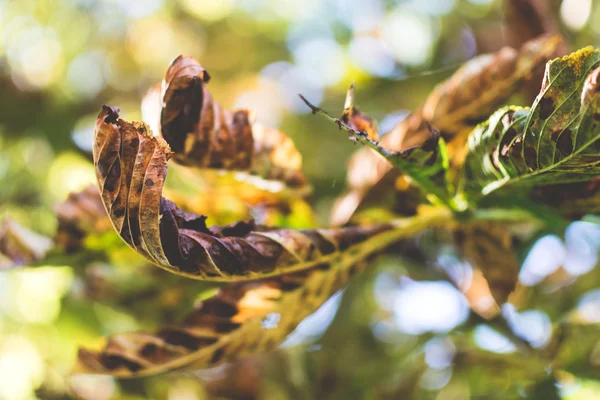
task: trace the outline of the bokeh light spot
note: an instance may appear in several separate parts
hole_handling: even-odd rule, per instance
[[[528,310],[521,312],[517,312],[515,308],[510,304],[506,304],[502,310],[503,314],[516,335],[529,342],[533,347],[538,348],[544,347],[550,339],[552,334],[552,322],[547,314],[538,310]]]
[[[78,95],[88,98],[94,98],[105,87],[105,70],[108,66],[107,60],[102,51],[92,51],[78,55],[69,65],[67,73],[67,81],[72,90]]]
[[[385,44],[380,40],[371,36],[357,36],[350,42],[348,50],[353,63],[363,70],[374,75],[385,77],[392,76],[396,70],[396,63],[391,53]]]
[[[310,81],[313,85],[325,87],[337,84],[343,77],[345,72],[344,53],[340,45],[330,37],[313,38],[300,44],[293,51],[294,59],[297,65],[302,71],[304,80]]]
[[[383,24],[381,32],[382,38],[392,53],[398,61],[409,66],[420,66],[426,63],[431,56],[435,39],[432,23],[429,19],[408,11],[397,11],[387,16]]]
[[[592,0],[563,0],[560,7],[560,15],[562,20],[567,27],[574,31],[579,31],[585,26],[590,16],[592,7]]]
[[[49,324],[56,319],[60,311],[60,300],[70,285],[72,278],[71,270],[66,267],[57,268],[51,267],[36,267],[38,268],[16,271],[6,276],[0,282],[2,290],[0,294],[2,312],[16,320],[26,323]]]
[[[580,317],[587,322],[592,323],[600,323],[600,289],[595,289],[584,294],[579,301],[577,308],[577,311]]]
[[[74,191],[80,190],[89,185],[96,184],[95,170],[91,162],[80,156],[74,153],[66,152],[59,155],[52,163],[47,175],[47,189],[52,195],[55,200],[62,201],[70,193]]]
[[[503,335],[486,325],[479,325],[474,329],[473,334],[474,340],[477,346],[485,350],[496,353],[504,354],[516,351],[516,346],[508,339]]]
[[[342,292],[338,291],[324,303],[313,313],[304,319],[287,337],[280,347],[291,347],[300,344],[309,343],[323,334],[327,329],[333,320],[340,304]]]
[[[548,235],[541,238],[533,245],[522,266],[519,276],[519,281],[526,286],[532,286],[537,284],[542,281],[545,277],[556,271],[565,261],[566,249],[562,241],[556,235]]]
[[[449,338],[432,338],[424,345],[425,355],[425,360],[431,369],[443,369],[451,366],[456,350],[456,348],[453,343]]]
[[[469,308],[466,300],[463,295],[447,282],[424,282],[408,281],[400,286],[395,297],[393,310],[396,323],[401,331],[410,334],[421,334],[427,332],[448,332],[465,321],[469,313]]]
[[[581,275],[590,271],[598,264],[600,249],[600,226],[589,222],[577,221],[569,225],[565,232],[565,241],[567,252],[563,268],[572,275]]]
[[[0,340],[0,399],[5,400],[10,400],[32,398],[34,390],[41,384],[44,377],[45,369],[42,357],[34,346],[30,341],[23,337],[15,335],[11,335]]]
[[[71,379],[71,386],[74,392],[80,397],[84,399],[106,400],[114,398],[116,390],[115,380],[111,376],[95,375],[74,375]]]

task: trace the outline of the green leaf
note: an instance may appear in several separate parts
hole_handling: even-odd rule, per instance
[[[570,55],[550,61],[547,65],[541,91],[531,108],[507,107],[499,110],[471,133],[468,144],[468,152],[462,185],[470,199],[474,200],[504,187],[549,185],[563,183],[589,181],[596,177],[600,170],[600,98],[597,94],[600,57],[600,51],[587,47]]]

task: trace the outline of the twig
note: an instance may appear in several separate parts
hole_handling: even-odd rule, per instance
[[[363,131],[358,131],[343,122],[338,118],[334,118],[322,109],[312,104],[301,94],[298,95],[312,111],[313,114],[320,114],[336,124],[338,128],[347,132],[358,142],[372,149],[381,155],[393,164],[394,166],[402,168],[403,167],[393,160],[402,154],[402,152],[396,152],[388,150],[381,146],[380,146],[378,142],[369,138],[367,132]],[[354,89],[352,85],[350,89]]]
[[[320,114],[337,125],[339,129],[347,132],[351,135],[350,138],[373,150],[382,156],[403,173],[411,177],[416,184],[424,191],[426,196],[432,196],[440,202],[454,210],[460,209],[449,197],[448,193],[433,182],[427,177],[417,175],[421,172],[414,168],[411,168],[410,163],[404,156],[408,154],[419,146],[401,151],[391,151],[379,145],[379,142],[369,138],[367,132],[363,131],[359,131],[346,124],[338,118],[334,118],[322,109],[310,103],[303,95],[299,94],[299,96],[312,111],[313,114]],[[351,86],[346,100],[347,104],[353,105],[353,94],[354,88]]]

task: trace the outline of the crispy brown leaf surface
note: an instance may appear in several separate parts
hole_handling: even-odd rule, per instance
[[[473,126],[496,108],[518,89],[519,85],[533,69],[545,62],[553,53],[561,41],[557,36],[543,36],[528,42],[519,50],[506,47],[495,53],[477,56],[468,62],[446,81],[435,88],[422,107],[403,120],[391,131],[383,137],[380,143],[382,147],[395,151],[402,151],[422,144],[430,137],[429,124],[440,130],[443,137],[447,140],[451,164],[455,167],[461,166],[468,133]],[[361,149],[350,159],[348,175],[348,192],[341,197],[333,208],[331,223],[337,226],[345,224],[356,211],[370,206],[367,195],[390,172],[391,167],[384,158],[367,149]],[[415,214],[416,210],[413,200],[419,191],[412,183],[408,186],[400,185],[403,195],[398,197],[399,204],[396,208]],[[410,200],[403,205],[403,199]],[[376,200],[378,196],[371,196]]]
[[[307,230],[275,229],[255,225],[252,221],[235,223],[229,226],[208,228],[205,222],[206,216],[182,212],[176,204],[162,197],[162,191],[167,171],[167,162],[172,154],[169,146],[162,138],[153,136],[144,123],[130,123],[119,118],[118,109],[104,106],[98,117],[96,128],[94,148],[94,159],[101,197],[113,225],[118,233],[132,248],[158,266],[169,271],[194,278],[226,281],[264,277],[308,268],[334,258],[338,253],[366,240],[372,236],[392,228],[390,224],[367,227]]]
[[[185,56],[178,56],[167,69],[160,89],[156,87],[151,88],[142,103],[143,118],[152,128],[156,134],[162,136],[172,149],[174,162],[195,167],[246,171],[270,179],[284,181],[288,186],[297,187],[307,184],[301,169],[302,159],[292,140],[280,131],[261,126],[253,121],[248,110],[226,110],[216,103],[206,87],[210,79],[208,72],[193,58]]]
[[[549,34],[556,35],[560,34],[561,28],[557,10],[552,3],[545,0],[507,0],[503,5],[505,12],[505,28],[508,44],[515,48],[520,46],[527,41],[544,34]],[[525,103],[532,104],[539,91],[539,82],[543,79],[544,69],[541,65],[532,71],[531,78],[526,80],[523,84],[522,92],[525,96]],[[570,53],[567,39],[557,46],[556,51],[548,58],[551,58]]]
[[[470,120],[485,118],[509,97],[515,90],[518,84],[530,74],[533,69],[542,64],[552,55],[562,40],[556,36],[544,36],[527,42],[518,50],[509,47],[505,47],[496,53],[481,55],[468,62],[455,73],[451,78],[434,89],[427,99],[423,109],[423,117],[442,132],[449,131],[455,131]]]
[[[268,179],[280,180],[291,187],[300,187],[307,184],[305,177],[301,171],[302,165],[302,156],[295,146],[294,142],[281,131],[263,126],[257,123],[251,123],[252,133],[254,141],[254,148],[252,158],[252,163],[250,167],[249,172]]]
[[[474,268],[480,270],[487,281],[491,294],[498,305],[504,304],[516,286],[521,265],[515,254],[512,244],[512,237],[510,231],[501,224],[491,222],[481,223],[462,224],[455,232],[455,242],[458,249]]]
[[[173,188],[164,188],[163,194],[174,201],[185,211],[216,216],[227,223],[231,220],[258,218],[268,225],[276,225],[277,219],[296,218],[301,217],[302,222],[312,218],[308,203],[285,190],[277,192],[263,190],[251,183],[245,183],[229,175],[224,176],[215,171],[206,171],[200,178],[188,168],[180,168],[178,179],[185,179],[193,190],[198,192],[198,196],[190,196],[187,192]],[[97,236],[109,231],[114,231],[103,204],[97,185],[90,185],[83,190],[70,193],[67,198],[56,207],[58,227],[54,240],[57,247],[68,253],[74,253],[85,247],[87,238],[91,235]]]
[[[51,239],[31,231],[25,228],[14,221],[7,218],[0,223],[0,270],[26,265],[29,263],[38,261],[43,259],[52,246]]]

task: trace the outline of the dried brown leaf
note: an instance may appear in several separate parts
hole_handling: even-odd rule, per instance
[[[90,233],[98,233],[105,232],[111,228],[111,224],[99,194],[97,187],[95,185],[91,185],[79,192],[74,192],[69,194],[66,200],[59,204],[56,209],[58,221],[58,229],[54,240],[56,245],[64,250],[68,253],[78,250],[82,247],[84,238]]]
[[[209,376],[203,383],[205,388],[209,395],[209,398],[222,398],[234,400],[252,400],[260,398],[261,388],[265,370],[265,364],[261,358],[249,356],[223,366],[219,368],[220,372],[217,376]]]
[[[490,290],[489,284],[481,270],[475,267],[470,278],[470,282],[468,282],[468,286],[460,288],[473,311],[485,319],[491,319],[500,313],[500,309]]]
[[[99,352],[80,349],[76,372],[109,374],[124,378],[148,375],[179,368],[206,368],[246,354],[272,350],[291,332],[300,321],[310,314],[346,283],[350,275],[367,264],[358,262],[355,254],[347,253],[336,262],[321,264],[308,270],[258,281],[235,283],[222,288],[216,295],[204,301],[179,325],[160,329],[153,333],[138,332],[115,335],[109,338],[103,349]]]
[[[502,29],[506,34],[508,40],[508,44],[514,47],[519,47],[527,41],[544,34],[550,34],[557,35],[561,33],[561,28],[557,11],[559,10],[546,0],[509,0],[504,3],[506,28]],[[541,65],[532,71],[531,77],[524,82],[522,90],[527,104],[532,104],[539,92],[539,82],[543,80],[544,69]],[[554,53],[548,58],[552,58],[569,53],[569,47],[566,40],[558,46]]]
[[[309,268],[338,256],[339,252],[364,241],[375,234],[391,229],[389,224],[367,227],[359,227],[340,229],[297,230],[268,228],[255,225],[252,221],[235,223],[229,226],[208,228],[205,222],[206,216],[182,212],[177,205],[161,196],[167,169],[167,162],[172,154],[168,145],[162,138],[153,136],[144,123],[130,123],[119,118],[118,109],[104,106],[98,117],[95,136],[94,159],[102,200],[115,229],[132,248],[155,264],[169,271],[197,279],[209,279],[227,281],[262,277]]]
[[[368,138],[374,140],[379,140],[379,134],[376,122],[370,117],[360,112],[355,106],[355,85],[353,83],[348,90],[343,113],[340,119],[343,123],[360,132],[365,132]]]
[[[560,36],[542,36],[525,43],[518,51],[507,46],[495,53],[481,55],[471,60],[458,70],[449,80],[435,88],[431,95],[427,98],[423,110],[423,117],[442,132],[458,130],[470,120],[477,120],[486,117],[508,98],[518,88],[518,84],[530,74],[533,69],[547,61],[561,42]]]
[[[52,240],[49,238],[31,231],[12,220],[5,218],[0,225],[0,270],[15,267],[26,265],[43,259],[52,246]]]
[[[206,86],[210,79],[208,72],[193,58],[185,56],[178,56],[167,69],[160,91],[156,86],[150,89],[142,104],[143,117],[157,135],[162,136],[172,149],[174,161],[184,165],[198,167],[245,171],[269,179],[280,180],[293,187],[298,187],[307,184],[301,169],[302,158],[291,139],[280,131],[263,127],[253,121],[248,110],[241,109],[230,111],[223,108],[214,101]]]
[[[473,268],[480,270],[487,281],[491,294],[498,305],[504,304],[516,286],[521,265],[515,254],[512,243],[512,235],[506,227],[496,222],[480,222],[461,225],[455,232],[455,242],[458,249],[471,264]]]
[[[541,1],[523,0],[509,0],[504,3],[504,7],[506,12],[506,22],[509,28],[508,31],[509,38],[513,45],[520,45],[523,41],[532,39],[545,33],[549,33],[550,26],[546,20],[549,16],[547,12],[547,5],[545,0]]]

